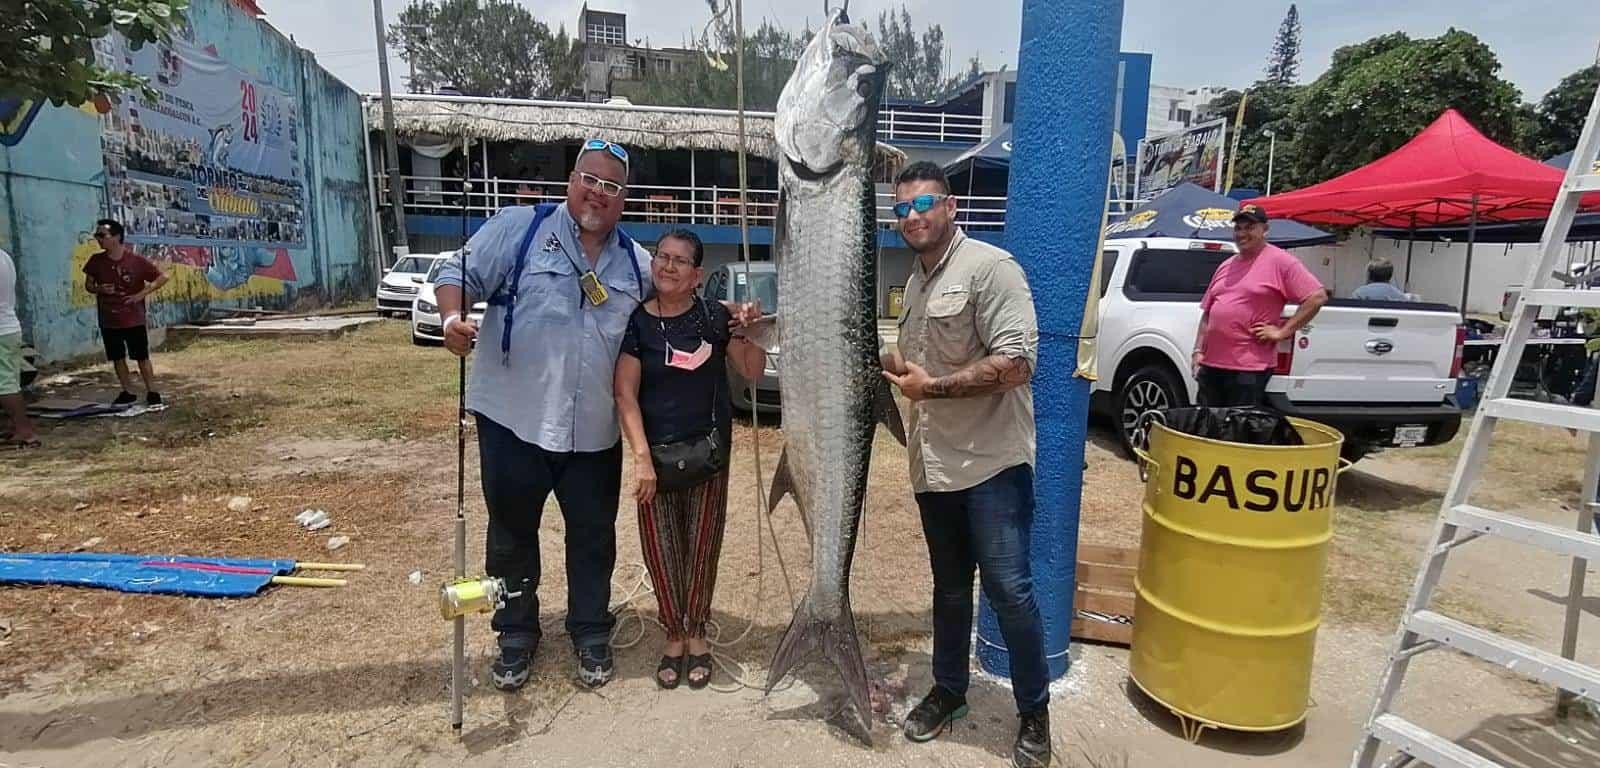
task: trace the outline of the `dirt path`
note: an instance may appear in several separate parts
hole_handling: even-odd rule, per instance
[[[370,566],[342,590],[273,589],[256,598],[228,601],[136,596],[64,588],[0,590],[0,615],[13,629],[0,643],[0,762],[8,766],[630,765],[791,766],[1004,765],[1015,726],[1008,690],[995,681],[974,684],[974,715],[934,745],[910,745],[891,722],[912,703],[899,697],[867,747],[841,727],[839,692],[829,672],[814,666],[775,694],[658,691],[649,679],[661,633],[650,625],[639,644],[618,651],[620,679],[594,694],[575,691],[564,634],[562,526],[553,505],[543,519],[545,641],[529,688],[510,697],[487,689],[486,666],[493,642],[485,618],[471,619],[469,634],[475,678],[460,740],[448,729],[448,630],[433,602],[449,563],[449,520],[454,508],[453,366],[436,351],[409,348],[397,323],[328,343],[199,344],[158,358],[173,379],[173,409],[149,419],[49,426],[50,453],[0,462],[0,550],[63,550],[99,537],[92,550],[206,553],[361,561]],[[1070,675],[1058,682],[1051,715],[1061,766],[1332,766],[1345,764],[1366,709],[1449,464],[1449,451],[1379,456],[1341,483],[1340,528],[1330,560],[1327,620],[1320,637],[1307,724],[1277,735],[1208,734],[1197,747],[1184,742],[1172,717],[1127,687],[1126,650],[1077,643]],[[903,449],[880,438],[855,576],[856,607],[872,670],[918,695],[929,685],[928,578],[925,549],[906,486]],[[1511,766],[1573,768],[1600,763],[1593,725],[1548,723],[1548,693],[1494,671],[1439,653],[1421,659],[1404,711]],[[725,639],[751,628],[726,654],[758,682],[791,609],[773,548],[758,549],[750,428],[738,428],[730,520],[714,614]],[[1090,447],[1080,538],[1095,544],[1137,543],[1141,486],[1099,433]],[[1509,610],[1529,588],[1561,589],[1561,569],[1518,569],[1518,558],[1465,548],[1464,569],[1501,586],[1455,591],[1452,602],[1521,627],[1528,619]],[[639,591],[638,538],[630,505],[618,517],[619,565],[613,595],[617,600]],[[777,542],[796,591],[809,568],[802,531],[790,508],[775,514]],[[1563,485],[1526,481],[1510,459],[1495,491],[1513,499],[1573,493]],[[328,509],[336,524],[313,535],[297,529],[289,518],[308,506]],[[473,490],[469,562],[481,562],[482,509]],[[763,473],[770,474],[781,432],[762,429]],[[1546,461],[1564,473],[1573,447],[1551,445]],[[350,535],[352,543],[331,556],[325,545],[330,535]],[[226,510],[233,494],[252,497],[248,513]],[[626,644],[642,625],[626,617],[617,638]],[[643,593],[628,606],[650,617],[654,601]]]

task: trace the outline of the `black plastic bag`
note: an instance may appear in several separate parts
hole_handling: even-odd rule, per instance
[[[1291,446],[1304,444],[1300,434],[1283,414],[1269,409],[1245,407],[1188,407],[1170,409],[1153,416],[1173,430],[1200,437],[1254,445]]]

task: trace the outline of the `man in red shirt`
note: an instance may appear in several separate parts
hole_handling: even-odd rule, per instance
[[[1297,331],[1311,321],[1328,299],[1328,292],[1302,262],[1284,250],[1267,243],[1268,216],[1260,206],[1246,204],[1233,217],[1234,239],[1239,251],[1219,265],[1201,301],[1202,313],[1192,359],[1199,388],[1199,404],[1207,406],[1262,406],[1266,386],[1276,362],[1276,351],[1279,341],[1293,340]],[[1286,322],[1282,318],[1284,306],[1290,303],[1299,304],[1297,311]]]
[[[124,229],[121,223],[111,218],[97,221],[94,236],[102,251],[91,256],[84,267],[86,291],[97,296],[98,318],[107,359],[112,362],[122,389],[112,404],[129,406],[137,401],[126,360],[130,358],[136,362],[146,391],[146,404],[159,405],[163,401],[153,385],[153,367],[149,359],[145,299],[167,282],[168,278],[155,264],[128,249],[123,242]]]

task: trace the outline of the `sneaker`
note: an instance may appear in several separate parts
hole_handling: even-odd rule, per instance
[[[137,397],[129,391],[123,391],[110,403],[115,406],[120,406],[131,405],[137,402]]]
[[[149,406],[154,406],[161,405],[163,401],[161,396],[158,392],[152,391],[148,391],[146,398],[146,404]]]
[[[614,667],[610,645],[593,646],[576,648],[578,667],[577,673],[580,684],[587,688],[594,689],[603,686],[614,677]]]
[[[509,692],[518,690],[526,684],[530,676],[531,660],[531,652],[524,648],[501,648],[499,657],[492,664],[491,674],[494,687],[500,690]]]
[[[904,734],[908,740],[919,743],[926,742],[938,737],[953,721],[965,716],[969,711],[965,697],[954,693],[936,684],[921,701],[908,715],[904,724]]]
[[[1044,768],[1050,765],[1052,756],[1052,747],[1049,726],[1048,709],[1042,708],[1019,715],[1020,725],[1013,752],[1013,765],[1017,768]]]

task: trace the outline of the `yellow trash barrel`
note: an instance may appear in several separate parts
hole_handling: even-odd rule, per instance
[[[1195,437],[1154,422],[1150,437],[1130,669],[1132,679],[1142,691],[1179,715],[1206,725],[1246,731],[1269,731],[1291,727],[1304,719],[1308,703],[1316,632],[1320,623],[1323,586],[1342,434],[1321,424],[1290,418],[1305,444],[1300,446],[1259,446]]]

